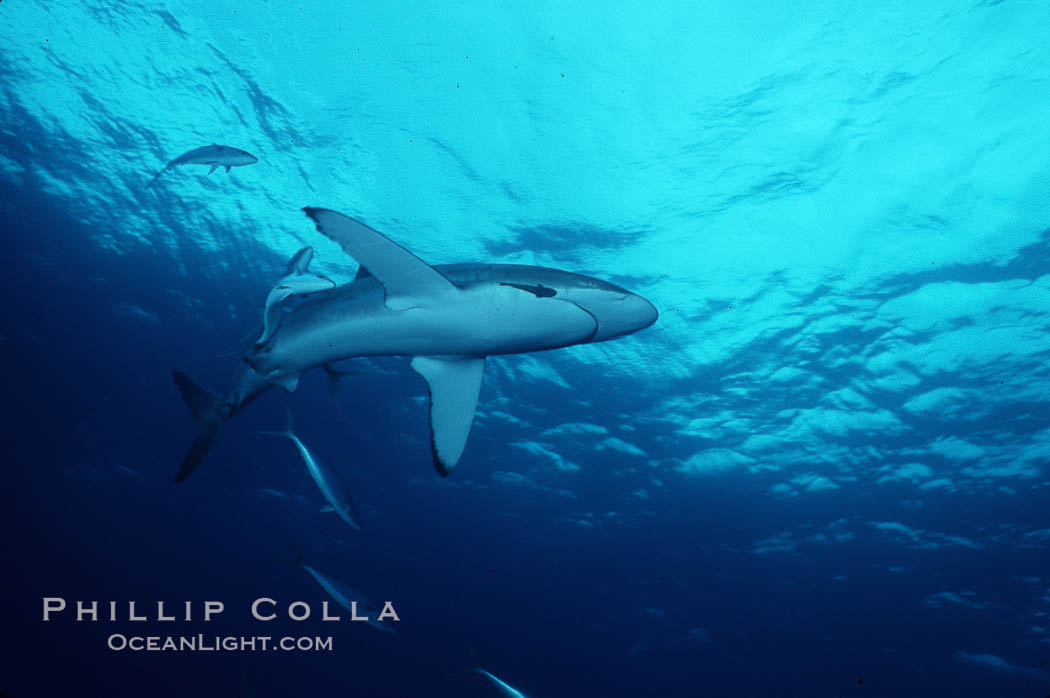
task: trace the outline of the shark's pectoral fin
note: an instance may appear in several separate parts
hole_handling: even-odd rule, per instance
[[[471,427],[481,387],[485,358],[461,357],[432,357],[420,356],[413,359],[410,365],[427,381],[430,398],[430,425],[432,452],[436,468],[442,476],[449,474],[462,455]]]
[[[383,285],[386,306],[393,310],[401,310],[416,306],[420,298],[437,296],[458,292],[455,286],[438,272],[407,250],[375,230],[362,223],[337,212],[326,209],[307,207],[303,211],[316,223],[318,231],[339,244],[345,252],[358,261]]]
[[[210,175],[218,168],[218,165],[212,164],[207,174]]]

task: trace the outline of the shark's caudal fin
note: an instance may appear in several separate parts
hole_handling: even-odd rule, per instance
[[[219,402],[219,395],[198,385],[185,374],[179,371],[173,371],[174,381],[184,400],[190,408],[196,423],[200,428],[215,412]]]
[[[226,420],[219,409],[220,397],[214,393],[197,385],[187,375],[174,370],[173,375],[175,383],[192,413],[198,428],[197,436],[185,456],[175,479],[176,483],[183,481],[200,463],[210,449]]]
[[[412,360],[411,365],[427,382],[430,398],[430,425],[432,453],[436,468],[442,476],[448,475],[458,462],[463,452],[471,427],[481,387],[485,358],[463,357],[429,357],[419,356]]]

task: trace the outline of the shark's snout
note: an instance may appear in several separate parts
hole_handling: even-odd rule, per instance
[[[659,312],[653,304],[643,297],[632,294],[628,297],[627,301],[631,306],[631,313],[636,317],[639,324],[638,330],[648,327],[655,323],[659,317]]]
[[[633,333],[648,327],[655,323],[659,316],[657,309],[646,299],[630,292],[623,300],[621,313],[622,323],[626,331],[621,334]]]

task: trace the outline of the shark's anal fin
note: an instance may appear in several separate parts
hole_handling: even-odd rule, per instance
[[[465,357],[434,357],[420,356],[412,359],[411,367],[426,380],[429,390],[429,418],[433,458],[438,472],[444,476],[449,474],[461,457],[470,431],[481,387],[485,358]]]
[[[210,175],[220,166],[214,164],[210,166],[210,168],[207,174]]]
[[[300,377],[298,374],[287,374],[270,379],[271,382],[283,388],[290,393],[294,393],[297,388]]]
[[[364,266],[383,285],[386,305],[390,310],[402,310],[418,305],[418,299],[459,292],[457,288],[441,274],[407,250],[377,231],[362,223],[337,212],[326,209],[307,207],[303,211],[315,222],[318,231],[339,244],[344,251]]]

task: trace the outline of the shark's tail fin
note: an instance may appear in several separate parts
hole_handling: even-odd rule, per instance
[[[173,371],[174,381],[186,403],[189,407],[198,426],[203,426],[216,412],[219,402],[219,396],[213,392],[198,385],[185,374],[179,371]]]
[[[200,463],[206,455],[226,420],[220,410],[220,399],[218,395],[197,385],[187,375],[174,370],[173,375],[175,383],[192,413],[198,428],[197,436],[183,460],[175,479],[177,483],[185,479]]]

